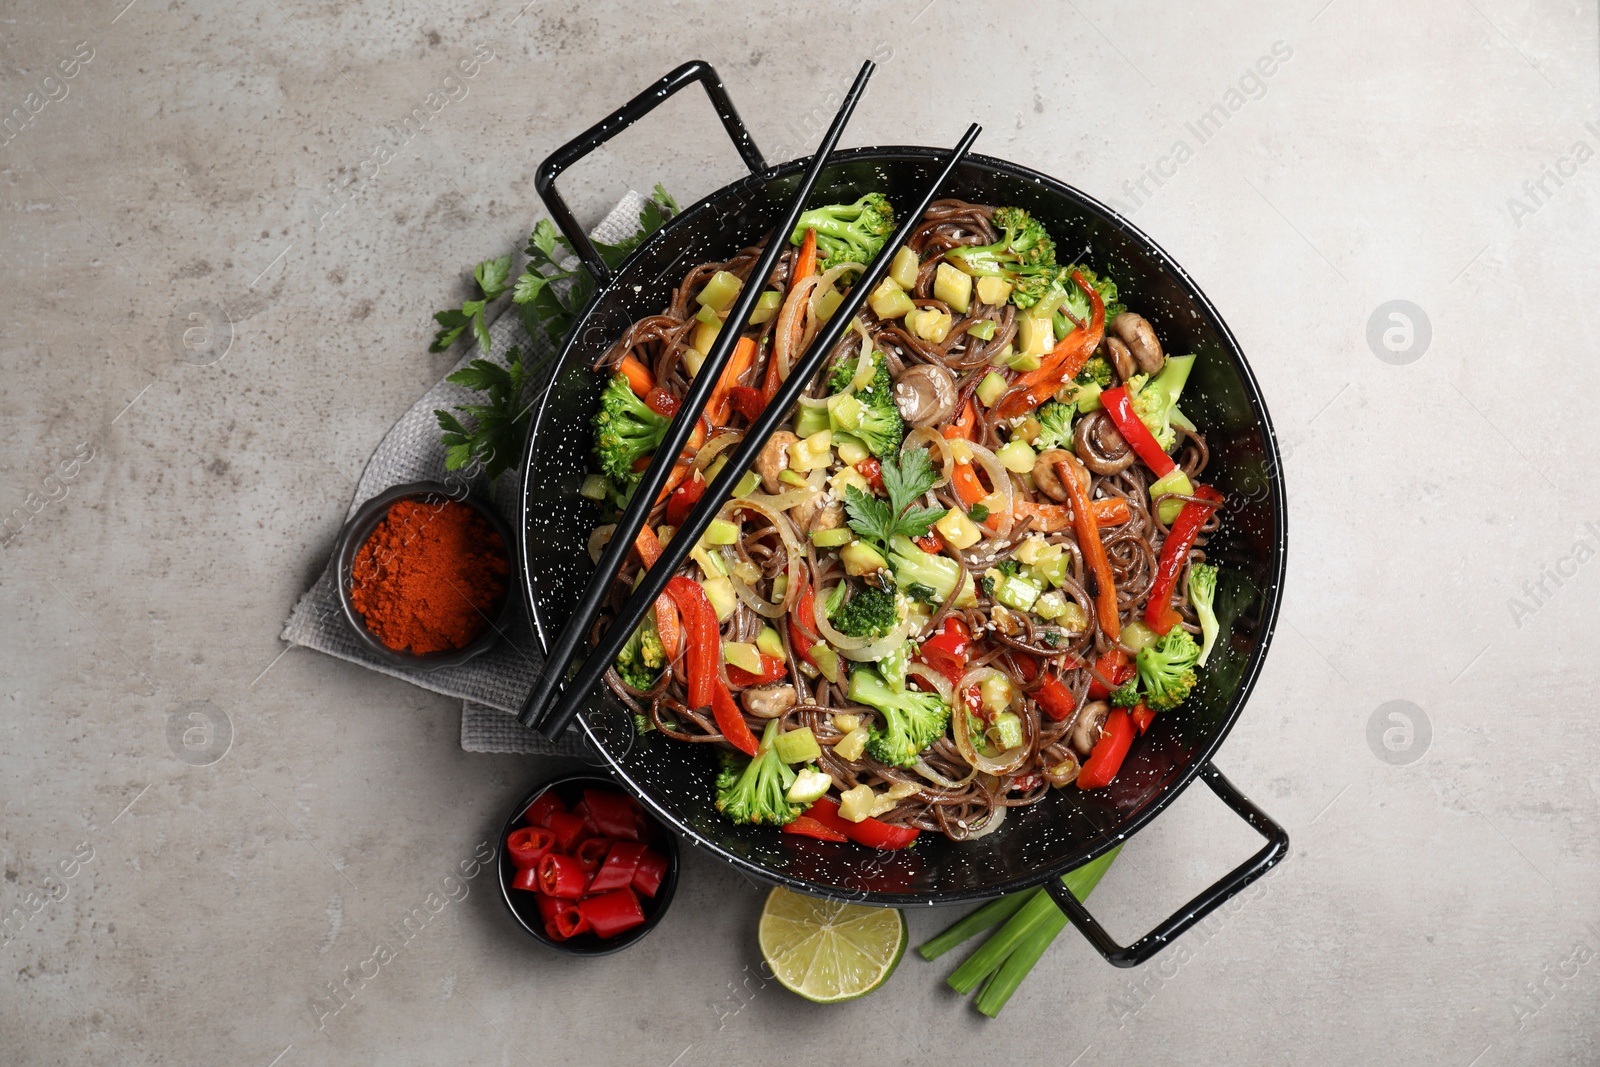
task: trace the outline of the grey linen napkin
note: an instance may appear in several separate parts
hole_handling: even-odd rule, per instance
[[[493,648],[463,665],[427,671],[393,667],[375,660],[353,637],[339,603],[334,562],[331,556],[321,575],[297,602],[280,636],[288,642],[341,658],[439,693],[463,699],[460,742],[465,751],[594,756],[576,726],[553,744],[520,724],[514,716],[542,664],[531,625],[522,612],[517,612],[509,629]],[[399,483],[446,480],[445,456],[434,411],[473,401],[479,394],[442,380],[417,401],[386,434],[366,464],[347,514],[347,520],[366,500]],[[501,313],[490,326],[491,357],[504,365],[507,349],[518,345],[531,363],[553,354],[547,341],[529,338],[517,315]],[[592,232],[593,237],[616,244],[636,232],[643,197],[630,190]],[[522,527],[518,504],[520,471],[514,468],[502,475],[495,494],[497,505],[514,532]],[[455,367],[459,368],[480,355],[474,343]]]

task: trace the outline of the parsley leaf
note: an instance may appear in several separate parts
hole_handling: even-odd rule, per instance
[[[947,509],[919,506],[915,502],[933,487],[937,479],[925,450],[916,448],[902,454],[898,461],[891,455],[881,460],[881,475],[888,498],[887,502],[864,492],[856,486],[847,487],[845,504],[850,526],[858,535],[885,545],[895,536],[913,538],[925,535],[932,524],[946,514]]]
[[[512,258],[509,253],[504,256],[480,262],[474,270],[474,279],[481,298],[463,302],[459,310],[453,309],[437,312],[434,317],[441,328],[430,346],[431,352],[442,352],[449,348],[469,325],[481,349],[486,353],[492,347],[484,317],[485,307],[506,292]]]
[[[903,591],[909,598],[933,605],[937,603],[937,591],[932,587],[920,582],[913,582],[903,587]]]
[[[971,520],[976,523],[981,523],[987,520],[990,513],[989,509],[984,503],[979,503],[972,506],[968,513]]]
[[[997,563],[997,569],[1005,576],[1014,576],[1020,572],[1020,563],[1014,559],[1007,559]]]
[[[492,481],[518,458],[527,429],[530,408],[522,404],[522,395],[535,370],[525,364],[519,348],[513,346],[507,354],[508,365],[504,367],[488,359],[477,359],[448,376],[447,381],[488,394],[488,403],[460,405],[455,410],[473,419],[474,429],[468,430],[454,413],[440,410],[434,412],[442,432],[440,440],[446,449],[446,469],[455,471],[480,461],[487,477]]]

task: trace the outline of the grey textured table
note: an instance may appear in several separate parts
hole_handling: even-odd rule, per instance
[[[735,5],[183,3],[11,3],[0,20],[0,243],[4,717],[0,722],[0,1059],[8,1064],[613,1063],[1425,1063],[1452,1066],[1600,1062],[1600,809],[1592,620],[1600,542],[1593,260],[1600,123],[1594,5],[1494,1],[1223,3],[1192,13],[1145,3],[866,5],[828,16],[815,4],[746,14]],[[804,152],[863,54],[882,63],[849,141],[947,143],[971,117],[987,125],[980,149],[1044,169],[1118,204],[1195,274],[1251,354],[1286,447],[1293,550],[1282,626],[1261,683],[1218,763],[1292,831],[1293,855],[1258,887],[1141,971],[1114,971],[1067,933],[996,1022],[984,1021],[942,987],[947,968],[908,957],[886,989],[850,1006],[819,1009],[762,980],[753,929],[763,891],[694,854],[671,916],[638,950],[594,964],[541,953],[504,916],[488,876],[448,882],[547,763],[459,751],[456,703],[276,641],[286,611],[320,566],[363,460],[386,427],[455,357],[427,354],[431,311],[461,297],[469,264],[515,245],[538,213],[531,177],[544,153],[684,58],[716,62],[769,158]],[[1134,841],[1094,898],[1112,930],[1131,935],[1252,849],[1250,833],[1196,790]],[[661,181],[687,201],[734,177],[739,166],[699,95],[686,94],[575,173],[566,186],[590,221],[624,190]],[[912,914],[914,939],[952,916]],[[410,136],[383,133],[421,107]]]

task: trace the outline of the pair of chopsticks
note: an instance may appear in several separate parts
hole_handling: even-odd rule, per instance
[[[761,289],[771,273],[875,66],[869,59],[864,65],[805,173],[797,193],[725,320],[735,328],[723,330],[705,359],[663,440],[618,524],[576,611],[549,652],[541,681],[525,701],[518,719],[551,739],[559,737],[612,664],[624,644],[732,494],[733,489],[825,361],[901,246],[907,243],[935,195],[971,147],[982,128],[974,123],[946,158],[916,204],[903,213],[900,225],[856,283],[741,441],[681,527],[674,534],[573,677],[563,687],[558,684],[591,629],[614,580],[706,404]]]

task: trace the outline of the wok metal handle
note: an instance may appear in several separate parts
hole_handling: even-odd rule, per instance
[[[1278,824],[1252,803],[1217,770],[1209,761],[1201,770],[1201,776],[1217,796],[1267,840],[1267,844],[1251,857],[1196,896],[1176,912],[1130,946],[1122,946],[1105,930],[1058,878],[1051,878],[1044,887],[1074,925],[1107,961],[1119,967],[1132,967],[1143,963],[1281,861],[1287,853],[1288,835]]]
[[[603,287],[613,274],[554,186],[555,179],[565,170],[628,128],[687,85],[697,81],[702,84],[736,150],[753,173],[765,169],[767,165],[713,67],[702,60],[693,60],[679,66],[647,89],[547,157],[536,172],[535,186],[553,219],[598,285]]]

